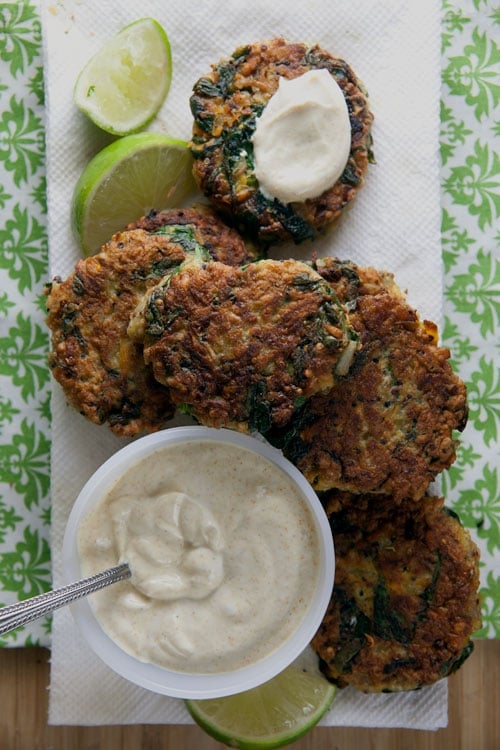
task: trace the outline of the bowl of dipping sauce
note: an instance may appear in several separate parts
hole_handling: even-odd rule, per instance
[[[104,463],[86,483],[73,506],[65,533],[62,556],[68,582],[128,561],[133,576],[72,605],[72,612],[84,638],[106,664],[129,681],[160,694],[181,698],[202,699],[234,694],[262,684],[284,669],[306,648],[321,623],[331,595],[334,577],[334,547],[329,523],[321,503],[306,479],[279,451],[258,438],[223,429],[199,427],[176,427],[151,434],[125,446]]]

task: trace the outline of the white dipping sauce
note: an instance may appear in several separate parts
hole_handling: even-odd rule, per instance
[[[278,90],[270,99],[261,116],[257,118],[255,131],[252,138],[255,161],[255,172],[261,190],[269,197],[277,198],[285,203],[298,202],[317,197],[335,184],[343,172],[349,157],[351,142],[351,130],[348,110],[343,92],[330,73],[325,69],[309,71],[294,79],[280,78]]]
[[[193,441],[164,447],[129,468],[81,522],[78,538],[82,574],[87,576],[126,560],[131,567],[132,578],[91,595],[93,609],[104,630],[125,650],[138,658],[181,672],[208,673],[230,671],[260,660],[278,648],[299,626],[313,597],[319,574],[318,540],[313,517],[301,492],[280,468],[265,458],[246,449],[223,442]]]

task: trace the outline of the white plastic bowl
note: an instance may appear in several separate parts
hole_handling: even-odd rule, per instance
[[[129,444],[106,461],[85,484],[72,509],[64,536],[62,555],[63,565],[68,582],[82,578],[77,547],[77,533],[80,522],[130,466],[158,449],[176,443],[198,441],[224,442],[250,450],[270,460],[289,476],[299,488],[311,511],[317,535],[320,571],[310,606],[300,625],[279,648],[261,660],[237,670],[222,673],[196,674],[172,671],[156,664],[143,662],[125,651],[105,633],[95,616],[87,598],[72,605],[71,609],[82,634],[95,653],[114,671],[133,683],[160,694],[181,698],[199,699],[225,696],[250,689],[269,680],[289,665],[308,645],[320,625],[331,596],[335,568],[333,540],[327,516],[318,498],[305,478],[277,449],[256,438],[228,430],[199,427],[176,427],[149,435]]]

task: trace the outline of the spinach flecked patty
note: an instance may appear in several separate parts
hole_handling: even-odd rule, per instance
[[[195,83],[190,101],[194,122],[190,146],[194,159],[194,176],[201,190],[221,212],[248,233],[267,245],[287,240],[297,243],[313,238],[337,220],[345,208],[350,205],[363,184],[369,161],[373,160],[371,129],[373,119],[365,89],[349,65],[342,59],[333,56],[318,46],[309,47],[301,43],[290,43],[281,38],[274,39],[238,48],[231,57],[223,59],[212,66],[212,70]],[[257,117],[261,114],[272,95],[277,91],[280,77],[293,79],[309,71],[328,69],[345,96],[351,127],[351,148],[349,158],[342,175],[334,185],[315,198],[301,202],[284,204],[277,199],[266,197],[260,189],[255,173],[252,141]]]
[[[156,381],[150,368],[144,364],[142,347],[128,338],[127,331],[130,316],[147,290],[153,286],[170,270],[180,265],[189,254],[201,251],[223,262],[239,264],[251,260],[239,235],[227,227],[209,210],[187,209],[172,209],[140,219],[123,232],[119,232],[95,255],[79,261],[73,273],[65,280],[56,277],[47,289],[47,322],[51,332],[51,348],[49,362],[53,375],[61,385],[68,400],[81,414],[97,424],[108,423],[111,430],[118,435],[129,436],[160,429],[175,412],[167,389]]]
[[[326,257],[315,262],[315,268],[332,286],[339,300],[348,307],[351,324],[359,336],[360,348],[347,375],[338,379],[334,389],[312,397],[295,416],[292,425],[268,436],[303,473],[318,492],[333,489],[362,493],[391,494],[396,504],[406,497],[420,498],[437,474],[449,467],[455,459],[457,443],[454,432],[465,428],[468,410],[465,385],[450,366],[448,349],[437,344],[437,328],[433,323],[421,320],[396,284],[391,274]]]
[[[335,542],[336,559],[335,582],[331,601],[322,623],[312,642],[326,677],[341,687],[351,686],[363,692],[382,692],[412,690],[430,685],[454,672],[470,654],[473,647],[471,636],[480,626],[478,549],[454,512],[444,507],[442,498],[426,496],[418,502],[409,501],[395,508],[393,498],[385,496],[374,505],[371,498],[333,492],[324,499]]]
[[[346,371],[355,353],[357,342],[344,307],[338,301],[330,285],[310,267],[299,261],[262,260],[237,268],[214,262],[205,262],[198,257],[189,260],[170,274],[148,293],[131,320],[129,331],[133,338],[143,341],[145,361],[152,366],[155,377],[168,388],[173,402],[204,425],[258,431],[264,434],[274,425],[280,426],[289,421],[296,409],[315,393],[328,390],[333,386],[339,369]]]

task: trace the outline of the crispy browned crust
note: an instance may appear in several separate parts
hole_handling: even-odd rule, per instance
[[[335,543],[336,559],[335,583],[329,608],[312,644],[320,657],[325,674],[342,688],[349,685],[366,692],[411,690],[429,685],[456,670],[472,650],[471,635],[481,626],[479,594],[478,549],[454,513],[443,507],[443,498],[425,496],[418,504],[408,501],[395,509],[393,498],[384,496],[374,505],[371,498],[361,496],[354,498],[347,493],[333,493],[326,501]]]
[[[350,491],[391,494],[396,503],[407,497],[420,498],[437,474],[451,465],[455,458],[457,444],[452,431],[464,429],[467,417],[466,388],[451,369],[448,349],[437,345],[437,331],[434,324],[420,321],[416,311],[410,307],[390,274],[326,259],[317,263],[318,269],[333,285],[342,301],[352,300],[349,319],[360,337],[361,346],[347,376],[338,380],[335,387],[327,394],[316,396],[308,403],[288,435],[269,438],[284,446],[285,453],[307,477],[315,489],[322,491],[334,488]]]
[[[194,121],[191,149],[195,159],[194,174],[200,188],[216,207],[267,245],[288,239],[297,242],[312,238],[336,221],[362,187],[371,153],[371,128],[373,116],[369,108],[367,95],[352,69],[345,61],[330,54],[317,45],[310,48],[301,43],[289,43],[280,37],[239,48],[230,58],[224,58],[194,85],[191,105]],[[327,69],[342,89],[348,105],[352,136],[350,156],[342,177],[318,198],[286,205],[267,199],[259,189],[253,166],[253,150],[250,140],[255,127],[255,120],[277,89],[280,77],[291,79],[313,69]]]
[[[186,257],[185,240],[180,241],[175,234],[150,234],[142,228],[117,233],[102,249],[99,254],[79,261],[74,272],[64,281],[55,278],[48,291],[47,306],[47,322],[52,332],[52,343],[49,362],[53,375],[62,386],[69,402],[88,419],[98,424],[107,422],[114,433],[123,436],[132,436],[142,432],[159,430],[173,414],[174,408],[166,388],[155,380],[149,367],[144,364],[141,344],[132,342],[127,335],[129,317],[147,290],[158,282],[168,270],[178,266]],[[194,243],[210,242],[210,253],[229,262],[241,259],[244,247],[238,233],[226,229],[211,213],[177,210],[161,214],[161,225],[168,223],[173,229],[180,224],[185,230],[187,218]],[[147,225],[150,220],[142,220]]]
[[[152,210],[149,214],[129,224],[126,229],[143,229],[149,232],[155,232],[166,226],[197,224],[197,239],[212,259],[233,266],[239,266],[258,259],[260,254],[256,247],[244,242],[242,238],[234,229],[229,227],[207,206],[199,204],[194,208],[171,209],[160,211]]]
[[[345,312],[332,294],[329,285],[310,267],[298,261],[263,260],[238,269],[218,263],[189,262],[154,289],[139,315],[139,326],[131,322],[131,329],[144,329],[144,359],[153,366],[155,377],[169,388],[173,401],[205,425],[265,431],[273,424],[282,424],[290,419],[298,402],[333,386],[335,368],[351,337]]]

